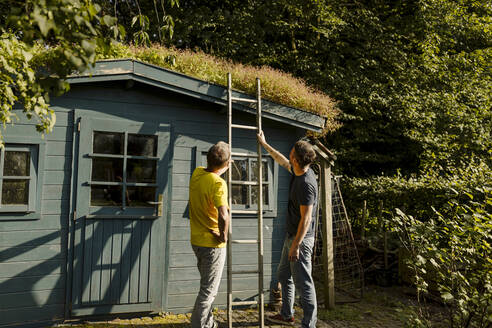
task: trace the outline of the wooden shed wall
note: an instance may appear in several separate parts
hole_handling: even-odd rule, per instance
[[[52,134],[46,136],[46,155],[44,159],[44,181],[41,186],[41,220],[8,220],[9,214],[0,214],[0,327],[22,322],[21,326],[25,327],[31,323],[61,319],[64,315],[68,217],[69,211],[73,114],[67,109],[56,107],[57,123]],[[21,111],[18,112],[19,121],[13,126],[8,126],[2,133],[8,142],[10,137],[42,138],[35,130],[33,122],[29,122]]]
[[[196,266],[196,260],[189,241],[189,221],[186,214],[189,180],[196,163],[200,150],[205,150],[219,140],[227,140],[227,124],[225,113],[219,113],[225,109],[198,100],[182,97],[157,89],[136,87],[129,90],[117,87],[111,88],[107,83],[98,87],[92,86],[76,87],[67,97],[75,108],[93,111],[95,115],[114,115],[114,117],[134,118],[138,120],[157,120],[170,123],[172,127],[173,165],[170,217],[168,229],[168,268],[167,299],[162,299],[166,311],[185,312],[192,309],[199,285],[199,276]],[[264,260],[265,278],[265,289],[270,290],[270,281],[280,257],[281,244],[284,233],[282,220],[286,212],[289,177],[285,170],[279,168],[278,185],[278,207],[277,218],[265,218],[265,256]],[[302,131],[279,123],[264,122],[264,129],[270,143],[285,154],[289,152],[291,146]],[[237,269],[255,268],[257,263],[257,253],[254,245],[236,245],[234,249],[234,264]],[[257,294],[257,276],[251,275],[235,278],[233,284],[234,290],[240,291],[233,296],[243,298],[252,297]],[[233,223],[233,235],[254,239],[257,235],[256,218],[237,218]],[[233,144],[241,150],[256,151],[256,135],[250,131],[235,131]],[[221,306],[226,305],[226,273],[224,269],[223,278],[215,304]],[[244,123],[254,124],[254,117],[238,113],[237,118]]]
[[[176,312],[188,311],[192,309],[199,286],[198,273],[196,266],[196,260],[189,241],[189,220],[183,216],[188,197],[189,178],[194,167],[192,158],[194,143],[205,136],[190,133],[190,129],[180,131],[181,124],[177,122],[173,178],[171,226],[169,237],[169,244],[170,260],[169,267],[168,310]],[[282,219],[285,215],[287,202],[286,198],[289,180],[287,173],[280,169],[279,173],[278,204],[277,218],[264,218],[264,251],[265,289],[269,290],[271,277],[280,258],[280,253],[284,232]],[[257,265],[257,251],[255,245],[233,245],[233,264],[235,270],[242,270],[255,269]],[[249,275],[235,276],[233,282],[234,296],[243,299],[257,295],[257,275]],[[243,239],[255,239],[257,235],[257,229],[256,218],[246,217],[239,218],[235,217],[232,224],[233,237]],[[285,153],[289,152],[291,144],[289,136],[271,128],[264,130],[272,145]],[[197,133],[206,134],[207,139],[212,141],[220,139],[225,139],[226,125],[210,121],[210,129],[202,129]],[[225,269],[215,304],[219,306],[226,304],[226,271]],[[255,138],[244,138],[236,141],[235,145],[242,145],[244,149],[255,145]],[[201,123],[197,123],[194,128],[200,129]],[[187,122],[184,126],[192,127]]]
[[[170,123],[172,128],[173,165],[171,202],[167,234],[168,263],[162,263],[164,270],[164,278],[168,280],[163,292],[164,311],[185,312],[192,308],[198,289],[199,277],[194,256],[189,241],[189,220],[186,216],[189,178],[196,164],[197,150],[206,149],[219,140],[227,140],[226,118],[223,109],[209,103],[137,84],[133,89],[125,89],[122,83],[102,83],[100,84],[73,86],[68,94],[55,100],[57,120],[54,132],[46,137],[45,170],[42,197],[41,219],[32,221],[0,221],[0,327],[21,322],[26,326],[26,317],[38,322],[63,318],[66,293],[67,242],[70,205],[70,194],[74,108],[95,117],[132,119],[138,121],[157,121]],[[277,218],[265,218],[265,289],[270,290],[270,283],[280,257],[281,244],[284,232],[283,225],[287,204],[288,173],[280,167],[278,178]],[[264,129],[270,143],[286,155],[302,131],[279,123],[264,122]],[[255,246],[237,245],[234,249],[234,268],[256,268],[257,255]],[[243,298],[252,297],[257,294],[257,278],[253,275],[234,279],[234,289],[240,291],[233,296]],[[243,238],[256,238],[256,218],[238,218],[233,221],[233,234],[238,234]],[[32,123],[26,121],[20,112],[21,121],[6,130],[3,135],[38,136]],[[256,147],[255,133],[249,131],[237,131],[234,142],[238,149],[254,151]],[[221,306],[226,304],[226,270],[215,304]],[[238,114],[238,119],[245,123],[254,124],[253,117]]]

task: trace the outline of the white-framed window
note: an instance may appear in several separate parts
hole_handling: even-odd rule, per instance
[[[232,171],[232,191],[231,189],[232,202],[231,207],[234,209],[242,209],[253,210],[257,209],[257,200],[258,186],[250,183],[258,181],[257,172],[257,155],[252,153],[250,156],[233,156]],[[263,176],[263,210],[265,216],[276,216],[278,185],[278,164],[268,155],[262,155],[263,168],[262,172]],[[206,158],[207,150],[200,150],[201,156],[197,156],[197,166],[202,166],[206,167],[207,163]],[[227,182],[229,170],[221,177]]]
[[[232,177],[232,206],[242,207],[250,209],[257,207],[257,201],[258,185],[244,184],[250,182],[254,183],[258,182],[258,177],[257,175],[258,169],[257,165],[258,161],[256,157],[233,157],[234,162],[233,162],[231,167]],[[270,158],[262,159],[263,165],[263,180],[263,204],[268,208],[273,197],[270,192],[273,191],[270,183],[273,179],[273,172]],[[229,171],[227,171],[224,178],[227,182]]]

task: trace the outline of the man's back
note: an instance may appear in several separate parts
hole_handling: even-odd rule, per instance
[[[227,187],[225,181],[218,175],[212,172],[208,172],[204,167],[198,167],[193,173],[190,181],[189,196],[189,207],[191,235],[191,243],[196,246],[207,247],[225,247],[225,243],[220,243],[209,230],[219,231],[218,222],[218,213],[217,209],[221,206],[227,206]]]

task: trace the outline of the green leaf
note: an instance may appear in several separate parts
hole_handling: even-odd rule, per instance
[[[139,16],[134,16],[132,19],[131,26],[133,27],[139,18]]]
[[[91,40],[91,41],[86,40],[82,40],[81,44],[83,49],[87,52],[86,53],[90,54],[94,53],[96,46],[95,42]]]
[[[50,31],[51,30],[55,28],[55,25],[53,20],[46,18],[39,7],[35,7],[35,8],[32,14],[33,18],[38,26],[43,36],[46,37]]]
[[[84,21],[84,18],[79,15],[75,15],[74,18],[75,22],[79,25],[82,25]]]
[[[451,293],[447,292],[442,294],[441,293],[441,298],[442,296],[443,300],[448,301],[450,301],[454,299],[453,295]]]
[[[116,18],[108,15],[104,15],[102,18],[103,23],[107,26],[111,26],[116,24],[117,20]]]

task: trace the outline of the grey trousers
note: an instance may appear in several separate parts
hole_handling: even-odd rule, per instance
[[[288,256],[294,237],[288,237],[286,236],[283,247],[280,262],[277,270],[278,278],[281,284],[282,290],[282,305],[281,314],[285,319],[290,318],[294,315],[294,309],[295,289],[300,296],[301,305],[304,315],[301,324],[302,328],[315,328],[317,320],[317,302],[314,281],[311,274],[312,268],[312,259],[314,244],[314,237],[310,237],[304,238],[299,248],[299,259],[295,262],[290,262]]]
[[[215,324],[212,312],[212,306],[218,291],[226,256],[226,248],[210,248],[191,245],[194,251],[197,259],[197,265],[200,275],[200,289],[196,299],[191,318],[191,324],[192,328],[213,328]]]

